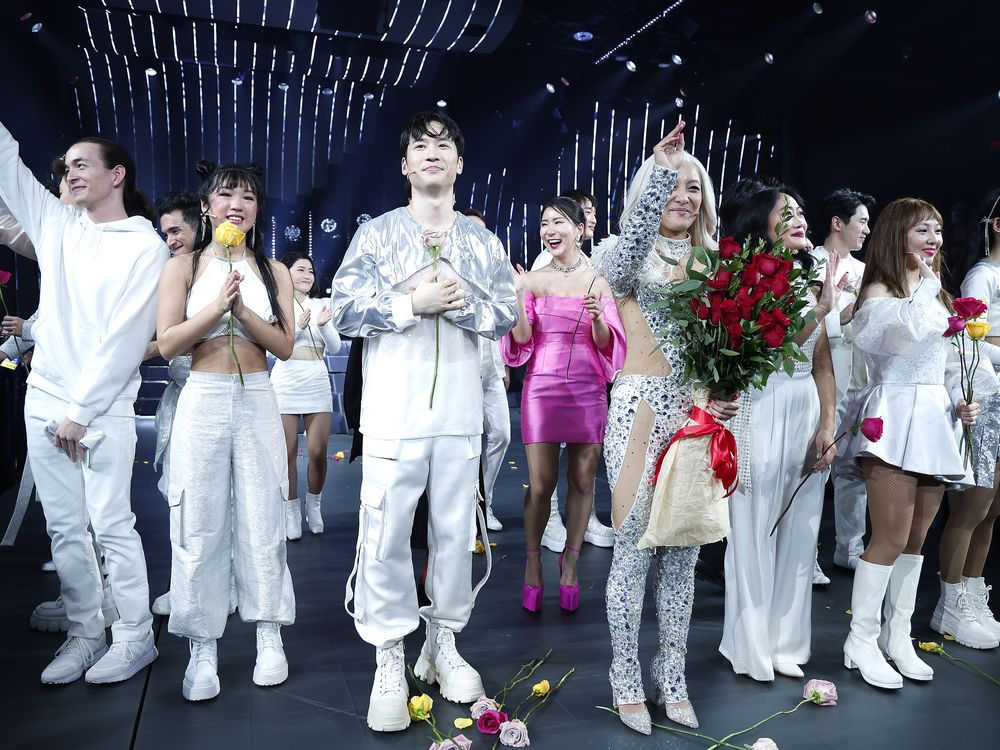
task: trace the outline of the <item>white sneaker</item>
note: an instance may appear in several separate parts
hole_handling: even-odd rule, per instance
[[[486,522],[488,530],[497,532],[502,531],[503,525],[494,515],[491,507],[487,507],[486,512]]]
[[[285,528],[286,540],[297,540],[301,538],[302,534],[302,521],[301,504],[298,497],[284,502]]]
[[[55,600],[40,603],[33,611],[29,619],[29,625],[32,629],[43,632],[52,632],[67,631],[70,625],[61,596]],[[102,600],[102,614],[104,618],[105,628],[110,627],[119,617],[110,586],[106,586],[103,591]]]
[[[257,623],[257,655],[253,678],[253,682],[259,686],[270,686],[279,684],[285,681],[288,675],[288,665],[284,652],[280,632],[280,624],[273,622],[262,621]]]
[[[558,510],[558,505],[553,494],[553,507],[550,511],[550,514],[541,539],[541,545],[553,552],[558,553],[563,553],[565,546],[567,537],[565,528]]]
[[[852,571],[856,570],[861,553],[856,554],[847,552],[838,546],[834,551],[833,560],[834,565]]]
[[[217,671],[217,640],[210,640],[200,641],[192,639],[189,641],[190,657],[185,673],[182,685],[182,696],[189,701],[199,701],[211,699],[219,695],[221,689]]]
[[[170,592],[169,590],[156,598],[152,603],[151,610],[153,614],[164,616],[169,616],[170,612]]]
[[[428,622],[427,627],[427,636],[414,670],[417,677],[431,684],[438,683],[443,698],[458,703],[470,703],[485,694],[479,673],[466,662],[456,650],[454,630]]]
[[[959,644],[976,649],[992,649],[1000,645],[1000,640],[980,621],[978,612],[975,606],[975,598],[968,591],[964,582],[949,584],[942,580],[940,597],[931,619],[931,628],[939,633],[952,635]]]
[[[830,578],[825,574],[820,565],[818,559],[818,552],[814,562],[812,582],[812,586],[828,586],[831,582]]]
[[[405,672],[405,655],[403,641],[398,641],[389,648],[376,648],[376,658],[377,666],[372,687],[367,718],[368,725],[373,731],[387,732],[404,730],[411,724],[407,705],[408,693]]]
[[[992,586],[987,586],[983,577],[973,578],[967,578],[963,577],[967,590],[972,598],[972,604],[979,616],[979,622],[994,635],[1000,638],[1000,623],[996,620],[992,611],[989,606],[989,597]]]
[[[609,548],[614,546],[614,538],[615,534],[613,528],[606,526],[600,522],[593,510],[592,511],[584,537],[584,541],[598,547]]]
[[[154,644],[151,631],[140,641],[117,641],[112,644],[105,655],[86,672],[86,682],[91,683],[105,684],[120,682],[131,678],[157,658],[158,652]]]
[[[322,534],[324,530],[324,524],[321,511],[321,495],[307,492],[305,503],[305,512],[307,524],[311,533],[316,534]]]
[[[43,671],[41,675],[41,683],[46,684],[67,684],[77,680],[94,664],[106,654],[108,650],[104,634],[97,638],[90,639],[74,636],[70,636],[57,651],[54,659]]]

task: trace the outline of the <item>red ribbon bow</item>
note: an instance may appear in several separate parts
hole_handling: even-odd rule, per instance
[[[710,451],[711,457],[710,464],[716,476],[727,490],[725,497],[732,495],[737,486],[738,469],[737,458],[737,447],[735,439],[731,432],[724,426],[715,421],[709,413],[699,407],[693,406],[689,418],[696,423],[686,426],[677,432],[669,442],[666,449],[657,462],[654,478],[654,483],[659,475],[663,460],[673,443],[681,439],[711,435]]]

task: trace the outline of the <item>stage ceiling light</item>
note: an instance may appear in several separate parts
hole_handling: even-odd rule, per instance
[[[584,30],[573,33],[573,40],[580,42],[587,42],[593,40],[593,35],[591,32]]]
[[[554,94],[556,91],[556,87],[551,83],[546,83],[545,85],[545,89],[547,90],[549,94]]]
[[[765,63],[769,64],[773,64],[774,60],[774,55],[770,52],[766,52],[763,57]]]
[[[32,17],[32,12],[28,11],[21,15],[19,19],[22,22],[26,21]]]
[[[683,65],[683,60],[681,56],[675,53],[671,57],[672,62],[676,65]]]
[[[285,82],[282,82],[278,84],[278,88],[282,91],[287,91],[289,88],[289,84]]]
[[[323,87],[321,91],[321,93],[325,96],[331,96],[334,92],[332,88],[328,87]]]
[[[157,71],[153,68],[149,67],[145,69],[145,73],[147,77],[154,77],[157,75]]]
[[[683,107],[684,103],[684,99],[680,97],[676,97],[674,101],[675,105],[679,108]]]
[[[661,69],[667,69],[671,67],[671,63],[667,62],[659,62],[657,66]]]
[[[625,63],[625,67],[631,72],[636,72],[637,66],[635,62],[631,60],[627,60]]]
[[[374,94],[370,92],[366,92],[363,96],[364,101],[369,101],[373,99],[374,98]]]
[[[443,99],[439,99],[438,101],[437,99],[436,105],[441,108],[447,107],[447,101]]]
[[[32,25],[31,30],[33,33],[37,33],[41,31],[44,25],[40,22],[36,22],[36,23]]]
[[[568,87],[570,86],[570,82],[567,78],[563,77],[560,77],[560,81],[564,86]]]
[[[817,15],[823,14],[823,7],[819,2],[815,2],[812,6],[813,12]]]
[[[872,24],[876,23],[877,19],[877,13],[873,10],[867,10],[864,17],[867,23]]]

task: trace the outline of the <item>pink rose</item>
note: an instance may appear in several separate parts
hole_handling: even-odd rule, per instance
[[[463,735],[459,734],[452,738],[447,738],[439,742],[432,743],[427,750],[469,750],[472,746],[472,741]]]
[[[879,417],[873,418],[866,418],[862,420],[861,431],[865,438],[874,443],[879,441],[883,434],[883,420]]]
[[[750,750],[780,750],[776,744],[772,739],[765,737],[759,739],[751,746]]]
[[[11,273],[4,270],[0,270],[0,286],[6,285],[10,281],[11,277]]]
[[[962,332],[965,328],[967,320],[963,317],[957,315],[948,317],[948,325],[942,337],[950,337]]]
[[[483,713],[488,710],[499,710],[500,706],[496,701],[486,696],[482,696],[474,702],[470,708],[470,715],[473,720],[478,720]]]
[[[811,701],[820,706],[835,706],[837,703],[837,692],[836,687],[832,682],[816,679],[812,679],[805,684],[803,692],[803,698]]]
[[[526,724],[519,720],[515,719],[503,723],[500,727],[500,743],[505,746],[510,747],[525,747],[530,745]]]
[[[485,710],[479,717],[477,721],[477,727],[481,733],[488,734],[497,734],[500,730],[501,725],[508,721],[508,715],[498,710]]]

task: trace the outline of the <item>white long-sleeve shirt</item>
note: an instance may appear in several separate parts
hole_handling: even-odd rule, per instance
[[[161,270],[169,256],[167,248],[146,218],[137,217],[97,224],[85,212],[65,205],[38,183],[20,158],[18,144],[4,126],[0,124],[0,196],[34,247],[41,273],[39,316],[33,330],[36,347],[28,383],[67,402],[67,418],[85,426],[108,410],[115,401],[135,401],[141,380],[137,369],[155,330],[156,294]]]

